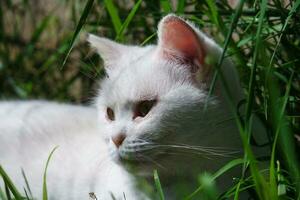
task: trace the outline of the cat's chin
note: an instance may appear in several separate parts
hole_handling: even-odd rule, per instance
[[[110,156],[111,160],[112,160],[118,164],[120,164],[126,166],[131,166],[144,165],[148,165],[149,162],[140,158],[136,157],[138,156],[123,154],[119,152],[113,152],[115,153],[111,153]]]
[[[156,168],[155,167],[152,163],[146,161],[132,160],[124,159],[120,158],[117,162],[124,166],[126,170],[135,175],[141,177],[151,177],[153,176],[153,172]]]
[[[153,178],[154,170],[158,170],[160,174],[163,178],[169,178],[171,174],[172,176],[176,170],[175,171],[174,167],[177,168],[179,163],[173,161],[175,160],[169,157],[171,156],[167,154],[161,154],[159,155],[152,155],[150,159],[150,155],[147,155],[148,159],[142,159],[136,158],[134,160],[131,156],[131,159],[123,157],[120,156],[116,162],[117,162],[121,165],[129,172],[137,177],[141,178],[142,177],[152,181]]]

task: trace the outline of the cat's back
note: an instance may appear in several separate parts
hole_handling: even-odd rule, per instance
[[[0,119],[23,119],[33,117],[37,115],[46,114],[50,117],[52,117],[55,115],[63,117],[67,115],[73,119],[85,117],[83,118],[89,118],[88,121],[91,121],[96,115],[96,108],[89,106],[83,106],[66,104],[39,100],[34,100],[30,101],[0,101]],[[75,115],[79,113],[81,115]]]
[[[82,137],[89,137],[94,134],[97,129],[97,119],[96,108],[72,105],[43,101],[12,101],[8,102],[0,102],[0,139],[1,143],[0,150],[0,155],[6,152],[14,152],[18,149],[23,147],[30,148],[55,145],[61,145],[71,138]]]
[[[42,129],[47,129],[48,131],[56,128],[59,129],[69,128],[74,129],[92,127],[96,126],[97,117],[96,108],[84,106],[70,105],[58,103],[43,101],[6,101],[0,102],[0,135],[6,135],[10,132],[19,134],[23,131],[27,130],[32,129],[31,133],[35,132],[42,132],[41,128]],[[40,129],[39,131],[35,129]]]

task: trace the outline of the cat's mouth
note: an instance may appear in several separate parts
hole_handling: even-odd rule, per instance
[[[122,150],[122,148],[119,152],[120,161],[121,160],[128,162],[144,162],[142,163],[152,162],[158,158],[164,155],[165,152],[162,150],[158,151],[153,149],[152,150],[148,149],[149,150],[143,150],[137,149],[134,151],[130,151]]]
[[[166,155],[166,153],[165,149],[157,148],[156,146],[149,142],[143,142],[145,143],[137,142],[130,142],[132,143],[127,143],[121,146],[117,149],[112,150],[110,154],[113,159],[114,160],[123,164],[125,163],[137,165],[138,164],[145,164],[149,165],[151,163],[155,163],[159,160]]]

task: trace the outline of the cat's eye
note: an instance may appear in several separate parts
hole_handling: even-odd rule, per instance
[[[114,121],[115,119],[114,111],[109,107],[107,107],[106,111],[107,117],[109,120]]]
[[[133,118],[135,119],[137,117],[144,117],[149,113],[152,108],[157,102],[157,100],[155,99],[153,100],[148,100],[142,101],[138,103],[137,104],[135,109]]]

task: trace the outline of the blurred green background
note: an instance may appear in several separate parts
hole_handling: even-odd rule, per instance
[[[0,0],[0,100],[17,99],[46,99],[66,102],[83,103],[90,102],[94,95],[99,80],[104,74],[101,58],[93,52],[85,40],[85,36],[88,32],[107,37],[128,44],[145,45],[156,42],[156,29],[158,21],[166,14],[172,12],[185,17],[193,22],[205,32],[216,40],[221,46],[226,48],[225,56],[230,56],[235,62],[245,94],[246,98],[241,104],[245,104],[247,109],[244,117],[241,121],[247,136],[251,139],[251,131],[247,129],[252,115],[258,116],[267,130],[267,137],[270,142],[264,143],[250,139],[252,146],[268,146],[271,152],[264,158],[249,159],[251,171],[250,179],[254,182],[243,182],[246,178],[242,177],[234,187],[233,192],[238,187],[253,188],[253,199],[300,199],[300,171],[299,167],[300,121],[300,23],[299,0],[256,0],[242,1],[228,0],[160,0],[139,1],[127,0],[25,0]],[[255,173],[260,174],[254,163],[259,159],[270,160],[270,166],[268,170],[270,177],[262,178]],[[224,196],[232,199],[232,191],[228,190],[231,195]]]
[[[113,21],[106,8],[106,3],[111,1],[95,1],[92,8],[90,10],[83,29],[80,36],[76,41],[73,49],[64,67],[62,67],[63,60],[67,53],[68,48],[72,40],[73,34],[85,7],[86,1],[78,0],[45,0],[41,1],[37,0],[29,1],[6,0],[1,2],[0,29],[0,96],[3,99],[26,99],[39,98],[65,101],[82,102],[88,101],[93,95],[93,89],[97,79],[103,75],[103,69],[98,56],[91,52],[85,39],[85,33],[90,32],[113,39],[117,36],[116,29],[118,30],[134,5],[135,1],[116,1],[114,4],[108,3],[113,11],[120,18]],[[164,15],[161,11],[159,1],[144,1],[138,10],[122,38],[123,42],[139,45],[143,40],[156,31],[156,27],[158,20]]]

